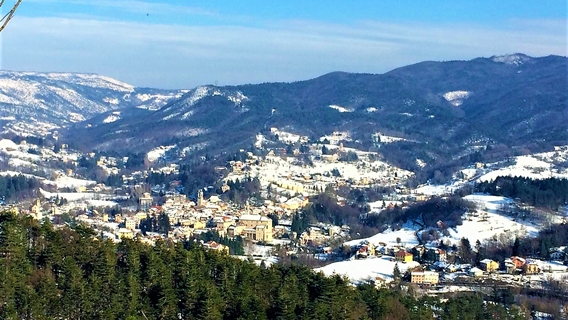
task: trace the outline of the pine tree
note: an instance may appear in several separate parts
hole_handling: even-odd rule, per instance
[[[393,270],[393,280],[397,282],[401,280],[402,275],[398,265],[398,263],[396,263]]]

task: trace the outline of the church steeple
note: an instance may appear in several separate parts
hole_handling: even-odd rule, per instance
[[[204,202],[204,198],[203,191],[204,190],[200,189],[197,194],[197,206],[203,206]]]

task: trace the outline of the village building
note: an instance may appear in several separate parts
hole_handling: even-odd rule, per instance
[[[153,199],[149,192],[148,194],[146,191],[139,199],[139,210],[145,211],[149,210],[152,205]]]
[[[539,266],[535,262],[531,260],[527,260],[525,264],[523,265],[522,269],[525,274],[536,274],[540,272],[540,270]]]
[[[125,221],[125,228],[129,230],[134,230],[136,226],[136,221],[132,218],[127,218]]]
[[[481,261],[480,260],[480,265],[481,269],[487,272],[494,272],[498,270],[499,268],[499,263],[490,259],[485,259]]]
[[[265,216],[254,214],[246,214],[240,216],[237,222],[236,227],[233,232],[234,232],[238,235],[241,235],[250,240],[257,241],[268,242],[272,242],[273,230],[272,223],[272,219]]]
[[[229,253],[229,247],[225,245],[217,243],[218,242],[213,241],[209,241],[203,244],[203,245],[206,249],[219,252],[220,253],[230,254]]]
[[[429,271],[413,271],[415,272],[411,272],[411,283],[418,284],[437,284],[439,281],[439,275],[437,272]]]
[[[396,261],[403,262],[403,263],[412,262],[413,260],[413,255],[410,253],[404,250],[399,250],[395,255]]]
[[[436,249],[435,252],[436,257],[436,261],[443,262],[447,261],[447,254],[445,250],[440,249]]]
[[[133,234],[132,230],[131,230],[124,228],[120,228],[118,231],[118,237],[121,239],[133,239],[134,234]]]
[[[522,269],[526,262],[524,258],[519,257],[515,256],[514,256],[510,258],[511,263],[514,264],[516,269]]]

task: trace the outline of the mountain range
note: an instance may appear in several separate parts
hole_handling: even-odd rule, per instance
[[[515,150],[541,150],[568,142],[568,100],[567,57],[554,56],[534,58],[522,53],[463,61],[423,62],[399,68],[383,74],[364,74],[333,72],[314,79],[289,83],[268,83],[221,87],[209,85],[183,91],[137,88],[109,78],[94,75],[21,73],[7,72],[0,73],[0,112],[3,117],[46,119],[58,126],[63,140],[70,141],[88,150],[126,150],[139,153],[161,145],[174,145],[209,154],[249,147],[258,133],[266,132],[272,127],[308,136],[312,139],[337,131],[348,132],[351,138],[346,144],[360,145],[364,149],[380,147],[384,156],[406,168],[417,170],[420,162],[430,165],[467,157],[479,152]],[[405,139],[393,144],[376,144],[376,132]]]
[[[138,88],[111,78],[94,74],[64,73],[49,73],[0,71],[0,116],[3,133],[10,133],[29,135],[33,135],[63,128],[73,123],[84,121],[92,117],[111,110],[137,109],[156,110],[173,100],[181,97],[187,91],[177,90],[166,90],[147,88]]]

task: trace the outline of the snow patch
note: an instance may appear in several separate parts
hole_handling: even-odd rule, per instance
[[[69,115],[69,119],[70,121],[76,123],[74,122],[78,122],[85,121],[86,120],[84,116],[80,114],[72,112],[70,112]]]
[[[529,61],[533,59],[528,56],[521,54],[505,54],[507,55],[495,56],[492,57],[492,61],[499,63],[504,63],[504,64],[520,66]]]
[[[391,282],[393,279],[393,271],[398,262],[394,261],[394,257],[389,257],[385,256],[380,258],[371,258],[359,260],[343,261],[330,264],[321,268],[313,269],[317,272],[323,272],[325,275],[330,276],[338,274],[347,276],[352,282],[357,283],[366,280],[375,280],[376,276],[383,279],[387,282]],[[419,266],[419,263],[414,261],[407,263],[398,263],[399,270],[404,273],[409,269]]]
[[[151,162],[153,162],[163,157],[167,151],[171,150],[173,148],[177,146],[175,145],[172,145],[168,146],[161,146],[154,149],[153,149],[147,153],[147,159]]]
[[[107,98],[109,97],[105,98],[104,97],[103,101],[110,104],[114,105],[118,105],[119,104],[119,100],[116,98]]]
[[[420,159],[416,159],[416,162],[419,167],[423,168],[427,165],[424,161]]]
[[[415,234],[415,230],[408,228],[404,228],[396,231],[389,230],[382,233],[379,233],[371,237],[362,239],[352,240],[344,243],[344,245],[353,246],[360,244],[362,242],[366,241],[373,244],[377,246],[381,243],[387,244],[387,246],[394,246],[411,247],[415,246],[419,244],[418,240]],[[399,238],[400,242],[397,241]]]
[[[448,92],[443,95],[444,99],[449,102],[454,106],[458,106],[462,105],[464,100],[471,96],[471,92],[462,90],[457,90],[459,91],[454,91]]]
[[[79,179],[65,176],[62,176],[57,178],[54,182],[54,183],[57,187],[58,188],[68,188],[73,189],[79,187],[84,187],[91,186],[96,184],[96,181]]]
[[[111,123],[116,121],[120,119],[120,111],[116,111],[114,112],[108,116],[103,120],[103,123]]]
[[[330,108],[334,109],[342,113],[348,112],[352,112],[355,110],[347,108],[337,105],[329,105],[329,109]]]
[[[406,139],[398,137],[384,135],[379,132],[377,132],[373,134],[373,138],[377,139],[381,143],[392,143],[400,141],[407,141]]]

